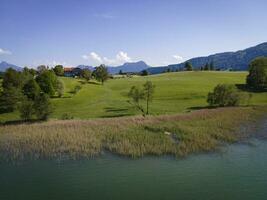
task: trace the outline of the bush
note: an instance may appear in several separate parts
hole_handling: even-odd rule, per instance
[[[50,102],[49,96],[44,93],[41,93],[36,99],[34,105],[35,111],[37,118],[38,119],[43,120],[47,120],[49,115],[52,113],[52,106]]]
[[[22,119],[26,121],[32,119],[35,112],[34,107],[34,103],[31,99],[30,101],[26,96],[21,103],[19,107],[20,116],[21,118]]]
[[[247,85],[253,88],[258,89],[263,89],[267,87],[267,57],[261,57],[257,58],[250,63],[249,70],[249,74],[247,77]]]
[[[64,83],[60,80],[58,78],[57,82],[57,86],[56,90],[58,95],[58,97],[62,97],[64,93]]]
[[[207,102],[208,102],[210,106],[222,106],[220,107],[227,106],[237,106],[239,105],[241,100],[241,96],[234,85],[222,84],[218,84],[214,89],[212,93],[211,91],[208,95]]]
[[[70,91],[72,92],[70,93],[77,94],[79,90],[81,90],[82,87],[80,85],[76,85],[72,91]]]
[[[57,77],[53,70],[43,70],[36,78],[36,80],[40,87],[42,91],[50,96],[53,96],[55,93],[57,89]]]

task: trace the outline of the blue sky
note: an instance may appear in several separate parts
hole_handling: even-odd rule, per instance
[[[143,60],[149,64],[155,66],[177,63],[193,57],[208,55],[213,53],[243,49],[267,41],[267,0],[261,0],[93,0],[0,0],[0,61],[5,61],[22,66],[36,66],[42,64],[54,65],[59,63],[70,66],[74,66],[79,64],[96,65],[103,63],[110,65],[117,65],[122,63]]]

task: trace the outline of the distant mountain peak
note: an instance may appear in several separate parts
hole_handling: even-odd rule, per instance
[[[3,72],[7,70],[8,68],[12,68],[19,71],[23,69],[22,68],[16,65],[8,63],[9,62],[3,61],[0,63],[0,71]]]

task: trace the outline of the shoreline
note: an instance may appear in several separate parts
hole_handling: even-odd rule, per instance
[[[11,161],[17,161],[43,159],[56,159],[67,156],[68,159],[73,160],[101,156],[104,150],[114,154],[134,158],[143,157],[147,155],[159,156],[166,155],[174,156],[178,158],[197,153],[211,152],[226,144],[236,143],[254,136],[250,132],[250,127],[257,127],[256,123],[261,118],[265,119],[267,111],[267,106],[255,106],[253,107],[234,107],[210,109],[204,109],[184,114],[170,115],[149,116],[145,118],[139,116],[115,118],[103,119],[81,120],[56,120],[40,123],[9,125],[0,125],[0,162]],[[245,124],[245,130],[241,132],[239,128],[242,124]]]

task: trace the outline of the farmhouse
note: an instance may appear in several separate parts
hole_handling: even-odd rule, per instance
[[[67,77],[71,77],[80,76],[82,69],[81,69],[77,67],[73,68],[75,67],[64,67],[64,76]]]

